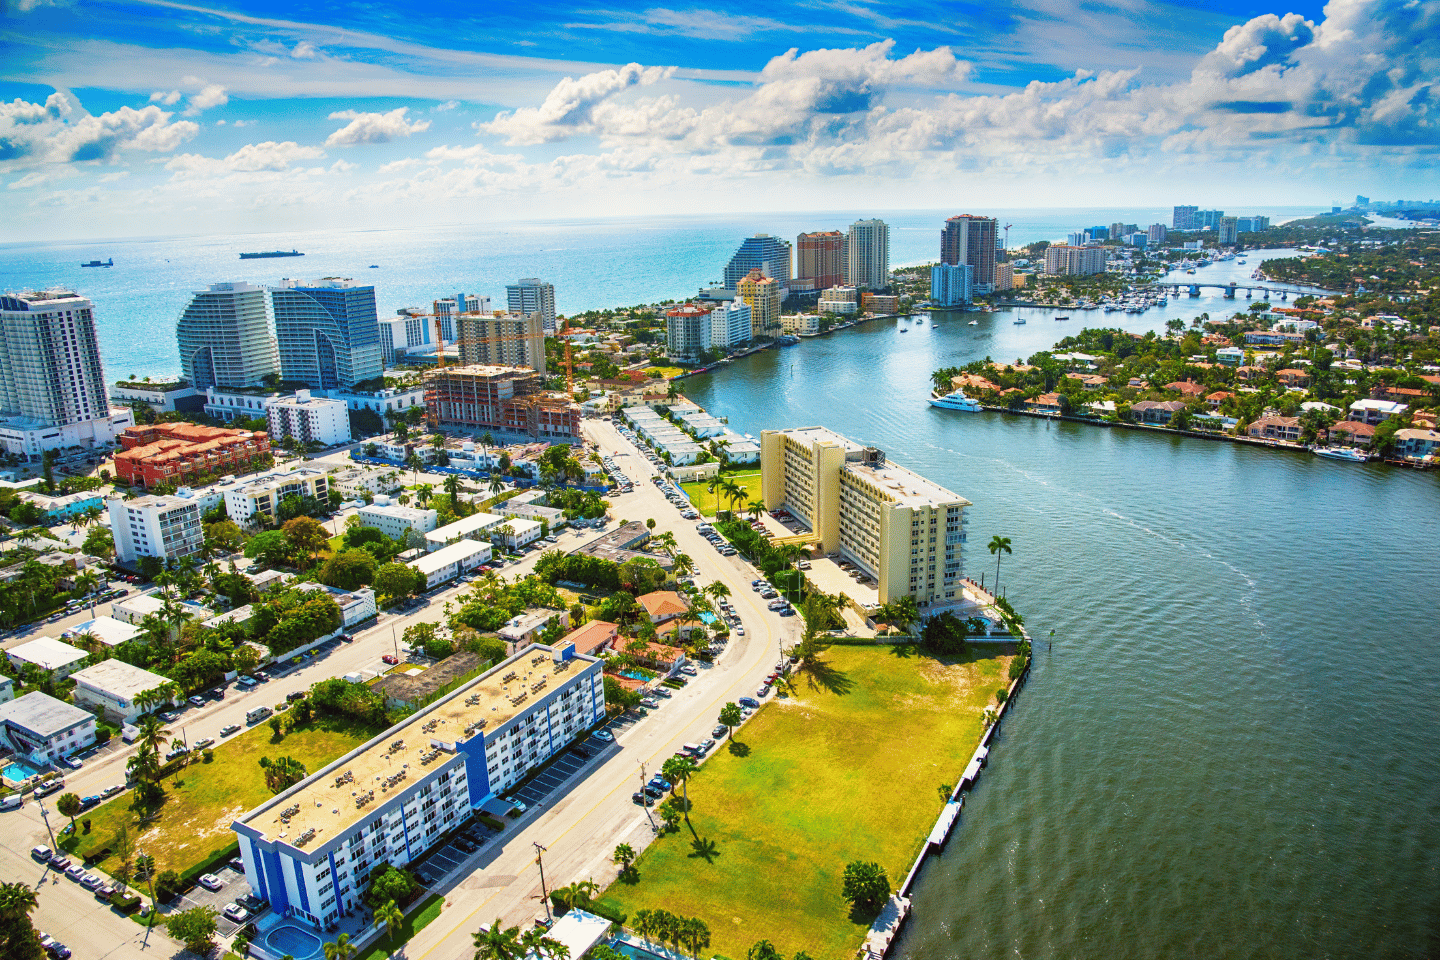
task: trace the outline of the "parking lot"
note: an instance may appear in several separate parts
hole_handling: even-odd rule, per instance
[[[170,904],[168,912],[177,912],[199,906],[212,906],[217,915],[217,932],[224,937],[232,936],[243,924],[236,924],[223,916],[222,911],[227,905],[252,892],[242,872],[227,866],[212,872],[224,885],[219,891],[211,891],[198,884],[183,896]]]
[[[511,794],[530,807],[538,806],[566,780],[598,759],[604,749],[613,746],[590,737],[579,747],[591,753],[590,759],[583,758],[573,748],[562,755],[539,774]]]

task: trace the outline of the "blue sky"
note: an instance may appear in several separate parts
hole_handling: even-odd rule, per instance
[[[0,0],[0,189],[8,210],[0,237],[184,232],[201,212],[216,230],[264,230],[327,222],[356,226],[555,216],[865,207],[1323,203],[1353,194],[1433,196],[1440,132],[1440,0],[1334,0],[1329,5],[1171,2],[883,3],[837,0],[694,6],[679,2],[567,4],[208,3],[165,0]]]

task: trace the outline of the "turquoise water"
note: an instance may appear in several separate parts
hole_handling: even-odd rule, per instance
[[[931,370],[981,357],[1023,358],[1082,325],[1140,328],[1237,305],[1184,298],[1178,311],[1132,316],[1028,311],[1025,327],[1006,314],[953,314],[933,326],[883,321],[761,354],[686,381],[686,394],[743,432],[819,423],[845,433],[970,499],[965,573],[993,584],[997,563],[984,547],[994,534],[1012,538],[1014,553],[1001,560],[1000,583],[1040,640],[1033,674],[944,853],[921,872],[912,916],[896,948],[898,960],[1227,957],[1440,957],[1440,632],[1433,601],[1435,544],[1440,541],[1440,473],[1334,463],[1307,454],[927,406]],[[1210,276],[1247,272],[1263,257],[1249,255],[1250,266],[1216,265]]]
[[[622,670],[624,671],[619,671],[621,675],[631,679],[648,682],[652,677],[636,671],[630,670]]]
[[[20,757],[14,757],[3,767],[3,777],[12,781],[18,782],[41,773],[42,769]]]

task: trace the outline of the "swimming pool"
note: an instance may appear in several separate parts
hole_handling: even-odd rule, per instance
[[[314,933],[287,923],[276,928],[267,934],[265,940],[268,951],[278,956],[288,955],[297,960],[313,960],[323,955],[323,941]]]
[[[701,612],[698,617],[705,623],[712,625],[717,622],[717,618],[715,614],[707,612]]]
[[[20,757],[13,757],[0,771],[4,778],[17,783],[42,772],[40,768]]]
[[[648,682],[649,680],[653,679],[653,675],[649,675],[633,670],[621,670],[620,675],[631,679]]]

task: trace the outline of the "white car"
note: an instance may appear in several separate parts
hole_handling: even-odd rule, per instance
[[[223,888],[225,884],[215,874],[204,874],[198,880],[199,884],[208,890],[217,891]]]
[[[222,911],[225,918],[237,923],[243,923],[250,916],[249,912],[239,905],[234,903],[229,903]]]

